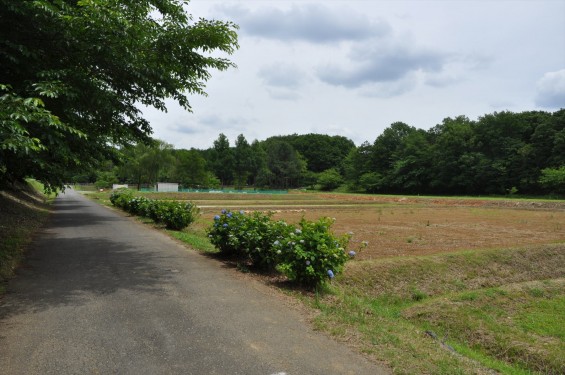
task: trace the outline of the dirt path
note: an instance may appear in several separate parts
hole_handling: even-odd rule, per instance
[[[0,301],[0,369],[3,374],[239,374],[253,375],[286,374],[385,374],[389,371],[372,363],[322,335],[312,331],[297,311],[284,305],[260,283],[235,277],[217,262],[186,249],[162,234],[151,230],[92,202],[71,190],[57,199],[50,226],[35,241],[26,264],[8,286],[8,293]]]

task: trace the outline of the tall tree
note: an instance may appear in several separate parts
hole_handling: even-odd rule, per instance
[[[305,161],[288,142],[280,141],[272,143],[267,151],[267,164],[270,171],[272,179],[270,182],[270,187],[282,188],[297,187],[300,182],[300,178],[302,174],[306,169],[306,163]]]
[[[226,185],[231,184],[233,177],[234,162],[233,151],[230,147],[229,139],[222,132],[214,142],[214,144],[210,156],[212,161],[211,166],[215,174],[220,180],[222,185]]]
[[[253,166],[252,163],[252,151],[251,147],[244,136],[241,133],[237,138],[235,143],[234,154],[234,182],[236,189],[241,189],[247,184],[248,176],[249,176]]]
[[[142,116],[139,104],[165,110],[165,99],[172,98],[187,110],[191,110],[189,95],[204,94],[204,84],[209,78],[211,69],[225,70],[234,64],[218,55],[218,51],[231,54],[237,46],[236,27],[233,23],[201,19],[195,22],[185,10],[186,0],[129,0],[117,1],[95,0],[82,1],[70,0],[0,0],[0,159],[0,181],[17,180],[29,175],[40,179],[49,187],[61,187],[67,176],[96,165],[98,160],[115,159],[114,146],[149,141],[151,126]]]

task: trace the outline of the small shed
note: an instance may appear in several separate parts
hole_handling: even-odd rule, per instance
[[[179,184],[177,183],[157,182],[157,191],[160,192],[178,192],[179,190]]]

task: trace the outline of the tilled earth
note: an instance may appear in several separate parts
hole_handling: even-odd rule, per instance
[[[468,249],[511,247],[565,241],[565,201],[483,199],[348,195],[336,194],[296,194],[279,197],[270,201],[265,196],[239,196],[238,195],[216,195],[212,201],[208,196],[191,196],[202,209],[203,225],[208,225],[214,215],[222,208],[251,211],[275,211],[274,218],[296,223],[303,217],[312,221],[323,216],[335,218],[333,230],[336,234],[353,233],[351,247],[355,248],[365,241],[369,244],[359,255],[360,259],[442,253]]]

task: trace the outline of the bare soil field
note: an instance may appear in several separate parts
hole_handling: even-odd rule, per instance
[[[156,194],[151,197],[194,201],[201,209],[202,217],[196,225],[205,228],[212,222],[212,217],[222,209],[253,211],[274,211],[274,219],[283,219],[288,222],[297,222],[303,217],[310,220],[325,216],[335,218],[333,230],[336,234],[352,232],[352,247],[366,240],[369,244],[359,255],[359,259],[435,254],[470,249],[499,248],[565,242],[565,201],[459,198],[415,197],[338,194],[322,194],[302,193],[278,195],[186,193],[170,194]]]

